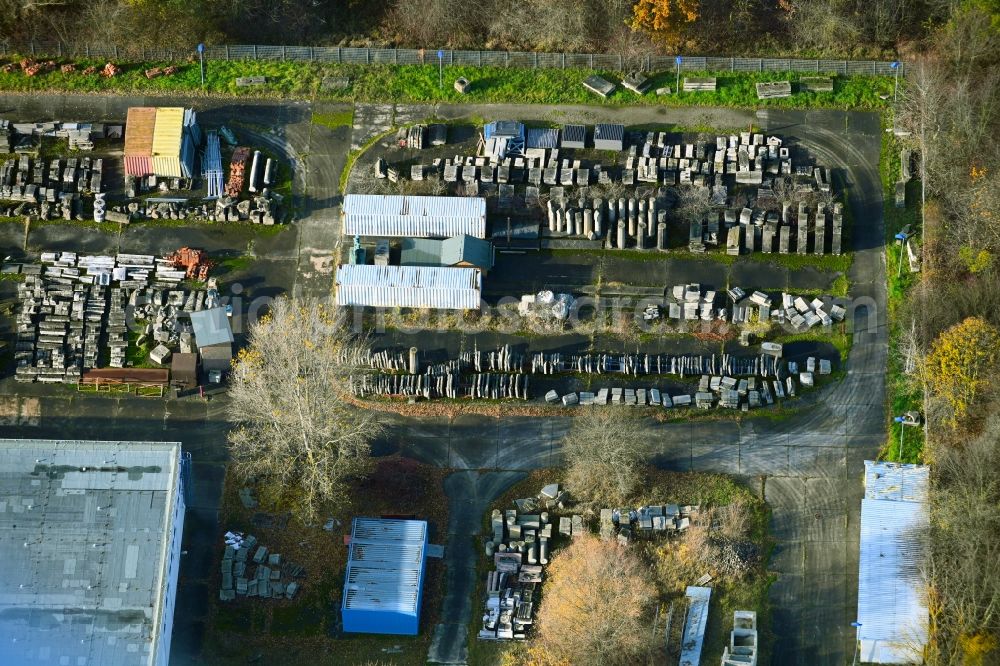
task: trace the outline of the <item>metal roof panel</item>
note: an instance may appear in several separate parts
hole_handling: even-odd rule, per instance
[[[156,120],[153,133],[152,150],[153,156],[166,156],[178,158],[180,155],[185,113],[184,109],[180,107],[158,107],[156,111]]]
[[[454,267],[342,265],[338,268],[336,279],[338,304],[344,306],[403,307],[441,309],[476,309],[480,308],[481,286],[481,272],[476,268]]]

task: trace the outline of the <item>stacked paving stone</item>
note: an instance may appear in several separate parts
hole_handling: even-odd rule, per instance
[[[229,532],[227,536],[221,567],[221,580],[219,597],[221,601],[233,601],[237,596],[256,597],[271,599],[293,599],[301,586],[298,580],[306,575],[302,567],[286,561],[277,553],[269,553],[267,546],[259,545],[255,535],[248,535],[244,538],[241,534]]]
[[[58,218],[69,219],[83,219],[82,199],[102,192],[103,159],[91,157],[47,160],[22,155],[15,159],[7,159],[0,168],[0,200],[19,203],[0,207],[0,215],[11,217],[26,215],[43,219]]]

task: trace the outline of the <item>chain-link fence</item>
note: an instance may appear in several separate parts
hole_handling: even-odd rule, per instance
[[[204,47],[205,60],[249,60],[360,64],[437,65],[440,59],[445,65],[482,67],[487,66],[558,69],[563,68],[581,68],[622,72],[627,68],[650,71],[673,70],[678,66],[675,56],[651,55],[634,58],[614,54],[547,53],[539,52],[372,48],[256,45],[213,45]],[[679,65],[680,71],[785,72],[871,76],[894,75],[893,63],[880,61],[816,59],[682,56]],[[70,46],[57,41],[47,42],[33,41],[22,44],[0,43],[0,55],[7,56],[15,54],[37,57],[67,57],[124,61],[170,61],[197,59],[196,49],[147,48],[130,46],[86,45]]]

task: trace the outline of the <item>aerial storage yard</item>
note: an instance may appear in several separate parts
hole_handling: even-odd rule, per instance
[[[557,121],[540,109],[511,106],[434,118],[432,109],[355,106],[350,126],[325,127],[308,120],[316,111],[274,103],[251,107],[142,98],[50,118],[26,105],[6,123],[12,154],[2,161],[4,340],[11,354],[3,382],[47,408],[52,400],[116,402],[121,410],[191,435],[214,484],[195,511],[212,528],[185,536],[209,564],[182,580],[179,603],[207,604],[207,611],[178,618],[178,632],[200,626],[213,643],[174,648],[222,660],[288,652],[289,629],[324,650],[403,663],[489,663],[504,651],[534,644],[563,595],[561,559],[589,547],[648,568],[660,602],[648,620],[661,655],[697,663],[706,653],[726,664],[752,664],[777,650],[768,600],[767,510],[783,511],[777,488],[799,497],[799,479],[829,463],[821,433],[799,440],[781,429],[800,418],[833,427],[867,379],[850,373],[852,355],[878,342],[856,336],[878,318],[858,303],[856,250],[879,230],[859,226],[842,157],[787,118],[742,125],[748,114],[721,114],[716,127],[689,128],[649,114],[572,108]],[[347,322],[342,339],[365,340],[363,353],[341,350],[347,403],[385,416],[388,434],[373,439],[376,483],[353,480],[351,506],[303,518],[283,508],[266,485],[224,469],[224,448],[169,416],[171,410],[223,423],[245,366],[264,362],[254,338],[280,296],[327,304]],[[672,471],[654,470],[646,492],[590,497],[560,461],[580,418],[601,413],[655,429],[645,448],[664,468],[698,474],[677,487]],[[768,492],[738,488],[720,474],[768,479]],[[298,348],[270,353],[294,357],[326,344],[323,329]],[[855,137],[870,143],[870,119],[857,116]],[[781,584],[805,591],[805,579],[788,577]],[[628,85],[649,90],[639,76]]]

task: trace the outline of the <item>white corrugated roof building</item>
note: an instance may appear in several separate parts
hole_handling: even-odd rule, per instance
[[[338,305],[345,306],[396,307],[459,310],[479,309],[481,300],[482,276],[479,269],[459,267],[383,266],[346,264],[338,267],[336,279]]]
[[[929,514],[927,498],[929,467],[883,462],[865,461],[865,496],[862,501],[861,522],[858,609],[858,640],[860,644],[859,661],[886,664],[918,664],[923,662],[922,653],[927,642],[929,617],[922,570],[925,559]]]
[[[346,195],[343,207],[344,236],[435,238],[448,238],[465,234],[480,239],[486,239],[486,200],[478,197],[380,195]]]

